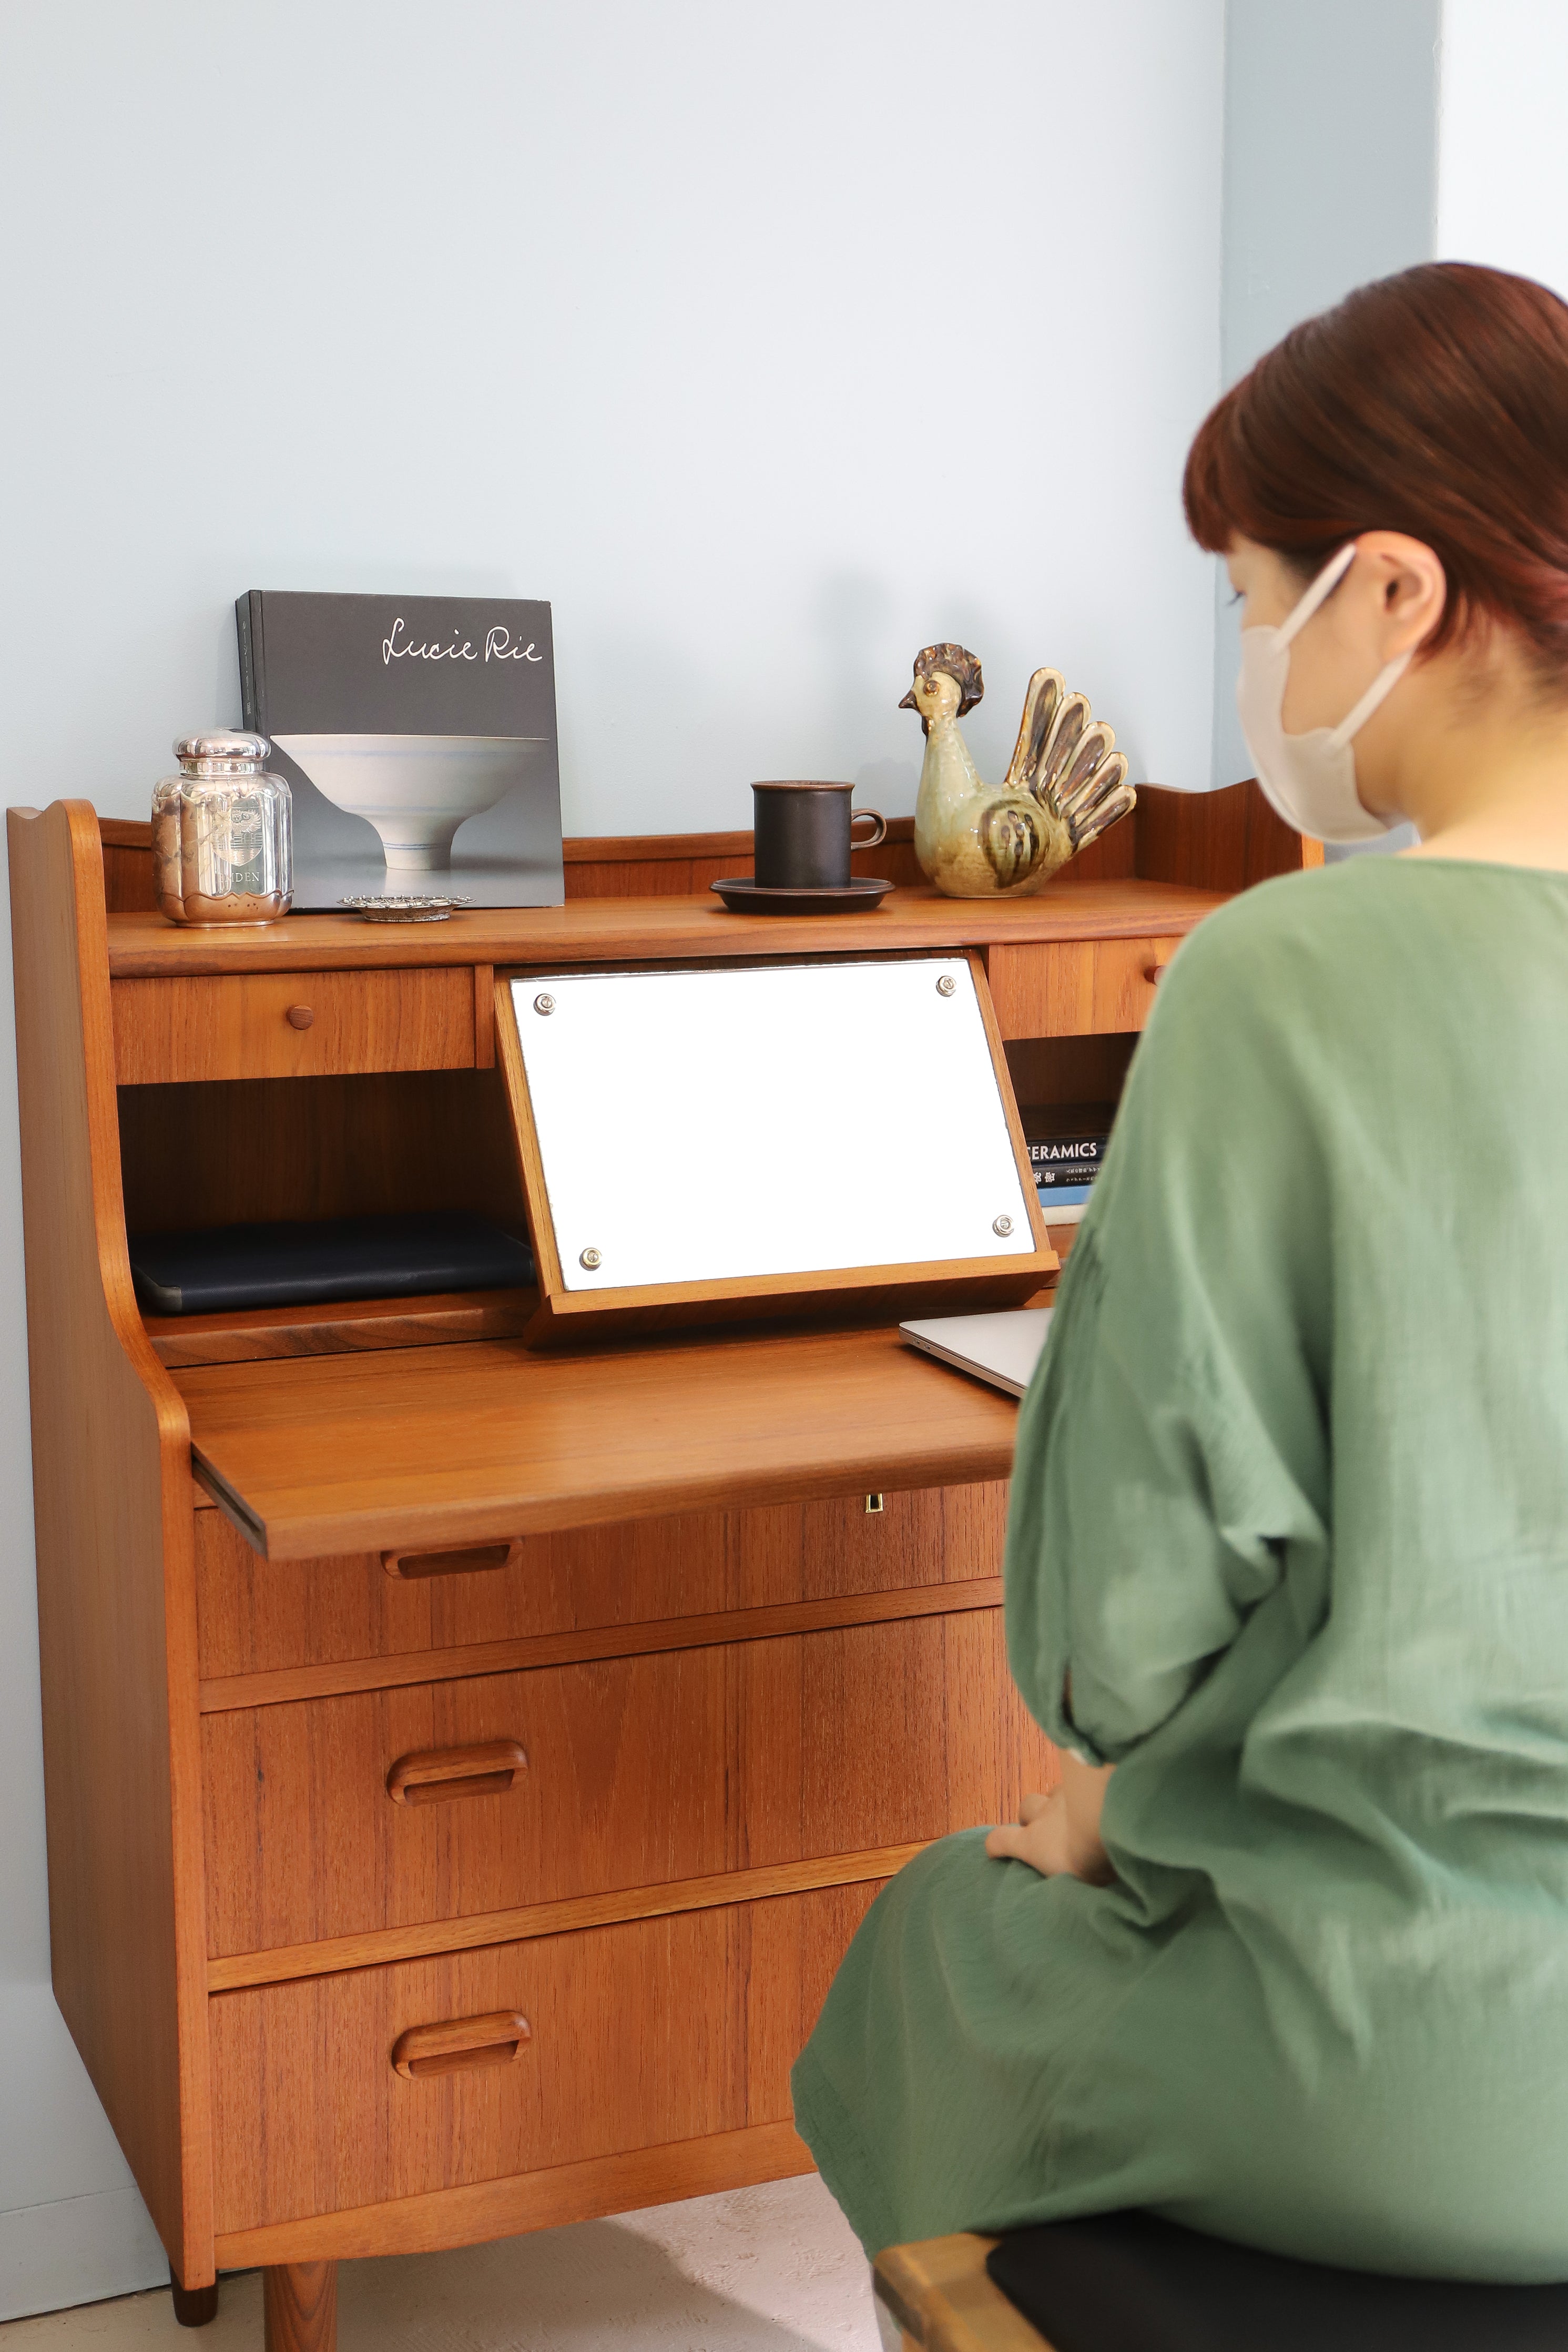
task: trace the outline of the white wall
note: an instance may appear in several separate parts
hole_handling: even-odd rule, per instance
[[[10,772],[140,814],[175,730],[234,710],[233,594],[247,585],[537,593],[555,600],[570,830],[743,824],[752,774],[875,772],[895,803],[912,805],[919,727],[896,709],[917,646],[946,633],[972,640],[995,684],[976,735],[1005,759],[1029,667],[1049,654],[1124,729],[1137,772],[1192,782],[1206,766],[1207,711],[1175,482],[1187,430],[1213,390],[1220,0],[985,1],[961,16],[930,0],[813,0],[784,11],[712,5],[469,5],[441,16],[390,0],[281,0],[246,10],[178,0],[131,9],[78,4],[24,10],[8,75],[10,218],[21,225],[9,339],[35,362],[11,386],[10,436],[28,451],[13,526],[25,551],[2,639],[26,671],[4,716]]]
[[[650,831],[747,824],[753,775],[851,775],[891,813],[913,807],[919,730],[896,706],[921,644],[955,635],[983,656],[991,689],[970,739],[989,772],[1005,764],[1028,669],[1050,658],[1117,725],[1139,777],[1198,785],[1209,772],[1212,614],[1205,562],[1185,543],[1176,491],[1186,439],[1217,390],[1223,0],[831,0],[767,10],[718,0],[472,0],[435,11],[400,0],[35,0],[9,10],[0,125],[6,273],[0,417],[9,482],[0,603],[0,768],[9,802],[85,793],[106,814],[141,814],[176,731],[237,715],[231,600],[246,587],[518,593],[554,600],[568,829]],[[159,2275],[132,2192],[48,2000],[14,1083],[0,1080],[0,2316]]]
[[[1282,5],[1282,0],[1228,0],[1227,38],[1221,373],[1228,386],[1294,325],[1360,284],[1434,257],[1440,0],[1311,0],[1311,5]],[[1252,772],[1234,707],[1238,623],[1222,573],[1217,587],[1213,782],[1223,786]],[[1467,0],[1488,15],[1500,0]]]
[[[1568,12],[1560,0],[1445,0],[1437,199],[1437,249],[1445,257],[1483,262],[1536,278],[1568,298],[1568,144],[1563,132],[1568,93]]]

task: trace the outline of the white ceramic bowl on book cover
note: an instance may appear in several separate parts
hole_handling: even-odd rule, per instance
[[[528,739],[427,735],[281,734],[271,739],[335,806],[370,821],[381,838],[388,873],[445,871],[450,867],[455,833],[465,821],[491,808],[525,777],[537,747]]]

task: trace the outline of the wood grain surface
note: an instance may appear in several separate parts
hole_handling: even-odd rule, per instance
[[[788,2075],[849,1939],[877,1890],[865,1884],[593,1929],[584,1933],[225,1993],[212,2000],[218,2227],[228,2233],[789,2119]],[[528,2017],[533,2034],[516,2065],[406,2081],[393,2071],[392,2049],[409,2028],[513,2010]]]
[[[489,1217],[508,1230],[526,1231],[513,1136],[503,1086],[495,1071],[454,1070],[316,1076],[308,1084],[261,1079],[120,1087],[120,1121],[126,1214],[131,1232],[203,1228],[232,1223],[457,1209]]]
[[[183,1405],[143,1336],[131,1289],[121,1197],[98,821],[86,803],[61,803],[41,815],[12,811],[8,826],[15,969],[53,1986],[60,2007],[182,2284],[199,2288],[214,2280],[196,1632],[188,1437]]]
[[[256,2229],[228,2231],[218,2239],[218,2260],[226,2271],[325,2254],[352,2258],[453,2247],[810,2172],[811,2156],[789,2123],[778,2122],[590,2159],[515,2178],[503,2178]]]
[[[1009,1040],[1007,1056],[1017,1101],[1028,1127],[1032,1113],[1045,1106],[1103,1106],[1109,1115],[1119,1100],[1138,1034],[1134,1031],[1094,1035],[1061,1035]]]
[[[479,962],[473,969],[475,1041],[475,1067],[486,1069],[495,1067],[494,996],[494,967]]]
[[[213,1509],[199,1514],[196,1539],[201,1657],[208,1704],[217,1704],[217,1685],[256,1678],[256,1693],[236,1702],[256,1705],[269,1678],[293,1670],[320,1678],[283,1695],[302,1696],[399,1680],[552,1663],[646,1646],[674,1646],[854,1620],[857,1602],[887,1601],[890,1613],[914,1613],[923,1590],[935,1608],[960,1605],[960,1594],[985,1585],[985,1606],[994,1602],[1004,1546],[1007,1487],[999,1483],[886,1492],[881,1513],[867,1513],[862,1494],[526,1536],[506,1569],[410,1581],[386,1575],[379,1552],[284,1561],[263,1560],[228,1520]],[[555,1648],[497,1653],[497,1645],[554,1643]],[[787,1622],[768,1611],[822,1612]]]
[[[423,1652],[400,1654],[210,1679],[200,1685],[203,1711],[214,1714],[497,1673],[528,1672],[558,1664],[648,1654],[672,1649],[701,1648],[735,1640],[770,1639],[956,1611],[994,1609],[1002,1601],[1000,1579],[987,1578],[965,1583],[841,1596],[701,1616],[670,1618]]]
[[[1132,822],[1116,824],[1052,878],[1051,890],[1135,877],[1233,892],[1272,876],[1322,864],[1322,844],[1301,839],[1277,816],[1253,780],[1199,794],[1142,784]],[[704,891],[715,878],[750,871],[754,841],[749,829],[718,833],[566,838],[562,845],[566,898],[689,896]],[[155,907],[148,822],[99,819],[110,911],[150,911]],[[852,871],[918,887],[922,881],[913,847],[913,818],[893,817],[883,844],[852,853]]]
[[[581,898],[558,908],[467,910],[439,925],[413,927],[366,924],[350,916],[294,915],[239,938],[223,929],[179,929],[151,911],[109,917],[110,970],[116,979],[405,967],[523,967],[552,971],[570,964],[870,952],[1185,932],[1222,900],[1213,890],[1133,879],[1051,884],[1032,898],[1007,902],[951,900],[924,885],[894,889],[873,914],[822,917],[733,916],[706,890],[689,896]]]
[[[1182,793],[1140,788],[1135,815],[1135,872],[1151,879],[1233,893],[1281,874],[1322,866],[1323,845],[1295,833],[1275,812],[1254,780],[1209,792]]]
[[[875,2293],[903,2328],[904,2346],[924,2352],[1053,2352],[1050,2345],[991,2281],[984,2264],[996,2238],[963,2233],[885,2248],[875,2260]]]
[[[754,845],[750,830],[628,836],[565,837],[562,845],[566,898],[693,895],[718,877],[751,871]],[[109,911],[152,911],[156,906],[149,821],[99,818]],[[918,883],[921,878],[913,846],[913,817],[891,818],[886,839],[874,849],[852,852],[852,871],[903,883]],[[1073,863],[1085,879],[1133,873],[1132,849],[1107,863],[1104,840]]]
[[[909,1619],[212,1714],[203,1727],[211,1954],[249,1953],[776,1864],[911,1843],[1017,1815],[1027,1757],[1030,1788],[1051,1776],[1050,1751],[1029,1720],[1008,1674],[1000,1610]],[[439,1801],[397,1802],[388,1788],[411,1757],[445,1790]],[[523,1753],[527,1767],[464,1786],[462,1757],[492,1755],[502,1742]]]
[[[686,1879],[444,1920],[214,1958],[208,1965],[208,1985],[214,1993],[565,1934],[625,1922],[887,1879],[904,1867],[924,1849],[919,1843],[728,1871],[700,1879]],[[1055,1786],[1055,1770],[1044,1777],[1045,1786]]]
[[[591,897],[663,897],[699,893],[718,878],[752,873],[753,836],[749,830],[724,833],[569,838],[563,845],[567,901]],[[913,845],[913,818],[891,819],[887,837],[873,849],[852,850],[852,871],[858,876],[873,876],[900,884],[918,885],[922,879]]]
[[[335,2352],[337,2338],[337,2263],[325,2261],[265,2268],[263,2275],[264,2317],[264,2352]]]
[[[440,1294],[391,1300],[372,1300],[174,1317],[143,1316],[144,1328],[159,1361],[171,1368],[444,1344],[469,1339],[520,1337],[537,1311],[538,1293],[532,1288]]]
[[[474,1067],[476,1061],[476,989],[471,974],[460,968],[365,971],[246,971],[228,976],[116,980],[111,986],[116,1068],[120,1084],[210,1082],[223,1079],[293,1077],[376,1071]]]
[[[1012,1400],[926,1359],[886,1330],[694,1338],[683,1343],[543,1357],[501,1342],[384,1354],[198,1368],[173,1375],[187,1403],[197,1475],[258,1549],[275,1558],[498,1538],[702,1508],[996,1478],[1009,1474],[1016,1418]]]
[[[393,2044],[391,2059],[394,2071],[409,2082],[491,2064],[515,2065],[531,2040],[531,2026],[520,2011],[510,2010],[482,2016],[425,2023],[406,2029]]]
[[[992,997],[1003,1035],[1009,1039],[1052,1038],[1141,1030],[1155,999],[1156,975],[1180,942],[1179,934],[1149,935],[1144,938],[1030,947],[993,946],[988,958]]]

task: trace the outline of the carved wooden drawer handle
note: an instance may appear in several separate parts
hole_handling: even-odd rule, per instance
[[[507,2011],[410,2028],[398,2037],[392,2053],[392,2063],[398,2074],[409,2079],[514,2063],[532,2033],[528,2020],[517,2011]]]
[[[1157,984],[1163,974],[1168,968],[1171,958],[1167,952],[1157,956],[1143,966],[1143,976],[1150,985]]]
[[[427,1551],[385,1550],[381,1554],[383,1567],[389,1574],[408,1580],[516,1567],[521,1559],[523,1547],[521,1538],[511,1541]]]
[[[314,1015],[313,1010],[309,1005],[297,1004],[288,1008],[286,1016],[289,1025],[299,1031],[307,1030],[313,1024]]]
[[[461,1797],[508,1792],[528,1764],[527,1753],[516,1739],[506,1738],[467,1746],[410,1753],[396,1760],[388,1770],[386,1784],[389,1796],[398,1804],[421,1804]]]

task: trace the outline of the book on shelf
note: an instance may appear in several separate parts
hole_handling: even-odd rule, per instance
[[[1040,1192],[1092,1184],[1100,1169],[1108,1141],[1114,1109],[1110,1104],[1030,1106],[1021,1113],[1032,1174]]]
[[[1099,1136],[1063,1143],[1059,1139],[1028,1139],[1031,1170],[1043,1205],[1051,1199],[1086,1198],[1100,1171],[1106,1138]]]
[[[1082,1217],[1103,1160],[1113,1115],[1113,1104],[1094,1103],[1028,1106],[1022,1113],[1026,1141],[1040,1210],[1048,1223],[1074,1223]]]
[[[1108,1139],[1104,1134],[1082,1138],[1029,1138],[1030,1159],[1038,1182],[1052,1181],[1085,1181],[1097,1172]]]
[[[456,896],[480,907],[561,904],[564,895],[551,611],[548,602],[511,598],[294,593],[252,590],[235,602],[244,723],[270,738],[274,766],[292,788],[296,912],[335,908],[340,897],[416,894]]]

